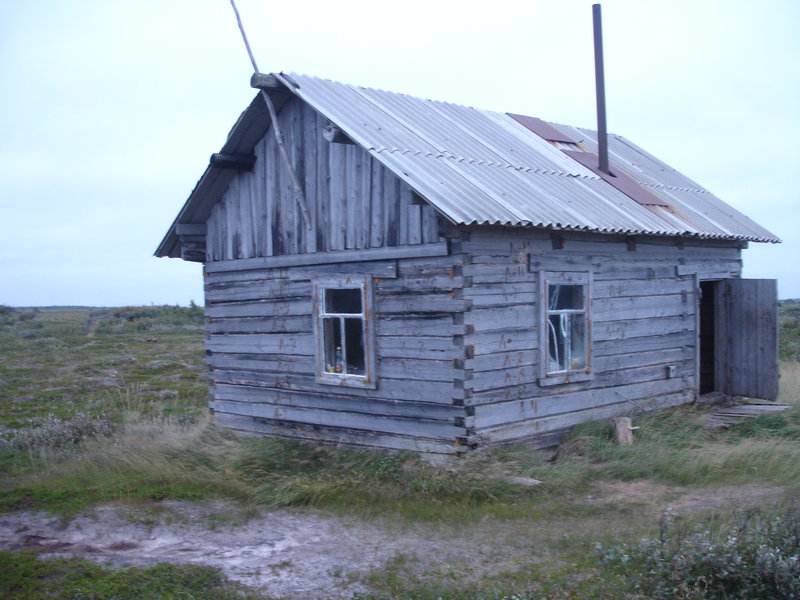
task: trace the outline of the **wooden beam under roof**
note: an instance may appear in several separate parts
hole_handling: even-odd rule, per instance
[[[256,157],[254,154],[246,154],[213,153],[210,158],[210,166],[223,169],[232,169],[240,171],[251,171],[255,165]]]

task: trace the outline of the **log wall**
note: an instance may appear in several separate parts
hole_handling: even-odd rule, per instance
[[[240,431],[433,453],[453,453],[466,441],[463,400],[463,314],[465,303],[461,296],[463,281],[458,256],[435,256],[418,258],[329,264],[282,268],[206,272],[207,349],[211,383],[211,406],[217,422]],[[316,278],[345,275],[349,272],[374,275],[374,309],[377,361],[377,390],[321,384],[315,380],[315,349],[312,320],[312,281]]]
[[[294,98],[283,107],[279,116],[286,144],[304,188],[312,223],[307,230],[295,201],[291,180],[270,132],[258,143],[254,171],[238,174],[209,217],[206,229],[206,279],[207,347],[213,410],[218,422],[240,431],[433,453],[459,453],[469,446],[531,438],[541,446],[551,445],[560,433],[578,422],[691,401],[697,389],[698,280],[740,277],[740,248],[736,243],[564,233],[554,242],[549,232],[518,228],[480,227],[450,228],[446,241],[433,208],[419,202],[410,188],[356,145],[326,142],[321,133],[328,121]],[[350,274],[373,276],[377,389],[326,385],[316,380],[312,310],[313,280]],[[556,384],[542,379],[539,325],[542,321],[539,279],[541,271],[590,273],[591,376],[584,381]]]
[[[549,233],[495,228],[469,230],[463,236],[459,248],[465,257],[463,294],[468,306],[465,316],[468,332],[465,337],[467,380],[465,401],[472,437],[477,443],[498,442],[533,436],[543,445],[551,445],[554,435],[578,422],[691,401],[696,392],[698,279],[739,277],[741,269],[739,245],[723,242],[694,242],[652,238],[633,241],[621,236],[565,234],[563,248],[555,249]],[[591,340],[591,378],[585,381],[555,385],[541,385],[539,366],[541,356],[537,326],[541,321],[538,279],[541,271],[591,272],[590,296]]]

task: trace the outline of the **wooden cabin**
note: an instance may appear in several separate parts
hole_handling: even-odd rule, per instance
[[[526,439],[540,447],[554,445],[561,434],[579,422],[691,402],[709,392],[773,399],[777,392],[776,281],[741,279],[741,251],[751,242],[778,242],[777,237],[623,137],[609,136],[610,174],[597,169],[597,133],[519,115],[499,113],[283,73],[253,76],[258,93],[207,168],[155,254],[204,263],[207,353],[212,411],[218,423],[243,432],[439,454],[459,454],[478,446]]]

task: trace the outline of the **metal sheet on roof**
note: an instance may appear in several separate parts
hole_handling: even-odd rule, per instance
[[[509,115],[373,89],[363,88],[296,74],[287,77],[280,75],[296,94],[338,126],[415,189],[454,223],[534,226],[615,233],[697,236],[758,241],[778,241],[776,237],[678,172],[620,136],[610,136],[610,158],[613,169],[618,169],[670,205],[666,208],[639,205]],[[579,141],[584,150],[596,152],[596,132],[549,122],[566,136]]]
[[[642,206],[509,115],[294,74],[276,74],[289,90],[294,93],[342,129],[348,136],[416,190],[447,218],[457,224],[482,224],[541,227],[609,233],[679,236],[777,242],[777,237],[672,168],[621,136],[609,135],[609,154],[612,170],[620,171],[666,202],[668,206]],[[157,255],[179,255],[175,223],[202,222],[232,174],[208,168],[157,251]],[[223,150],[248,153],[268,127],[268,116],[257,98],[237,122]],[[579,144],[578,150],[597,152],[597,132],[548,121],[548,125]]]

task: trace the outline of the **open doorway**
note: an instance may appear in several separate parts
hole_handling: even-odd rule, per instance
[[[716,342],[717,336],[716,328],[718,297],[718,281],[700,281],[699,321],[699,391],[701,395],[716,391],[717,372],[716,374],[717,354]]]

